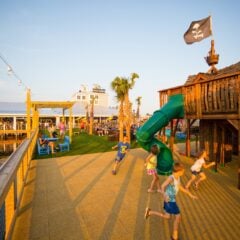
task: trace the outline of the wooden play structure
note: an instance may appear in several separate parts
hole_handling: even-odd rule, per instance
[[[232,160],[232,155],[234,154],[238,156],[238,187],[240,190],[240,135],[239,131],[240,127],[240,108],[239,104],[240,100],[240,62],[219,70],[214,66],[218,63],[219,55],[215,54],[214,43],[212,39],[209,55],[205,58],[210,68],[208,72],[189,76],[184,85],[162,90],[159,91],[160,103],[160,107],[167,103],[169,97],[176,94],[182,94],[184,97],[184,117],[187,121],[187,128],[186,151],[186,155],[190,157],[190,135],[191,125],[197,120],[199,120],[199,136],[200,149],[206,149],[209,154],[209,159],[215,161],[223,166],[228,162]],[[171,122],[172,133],[176,132]]]

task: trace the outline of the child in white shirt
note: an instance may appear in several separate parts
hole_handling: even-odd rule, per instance
[[[216,162],[212,162],[208,164],[206,164],[205,159],[207,157],[207,153],[205,149],[200,155],[199,157],[191,167],[191,173],[192,173],[191,177],[187,183],[185,187],[187,189],[189,188],[193,181],[195,181],[194,185],[196,189],[197,189],[200,182],[206,179],[206,175],[205,174],[202,170],[202,168],[208,168],[216,164],[214,163]],[[200,176],[196,181],[196,179],[198,175]]]

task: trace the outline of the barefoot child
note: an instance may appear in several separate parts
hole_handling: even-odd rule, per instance
[[[145,219],[146,219],[150,216],[155,215],[161,217],[165,219],[169,219],[171,215],[174,215],[173,230],[172,236],[171,239],[173,240],[177,240],[178,238],[178,229],[180,221],[180,211],[178,206],[176,202],[176,196],[179,190],[189,195],[191,198],[196,199],[196,196],[192,195],[188,190],[181,186],[180,182],[180,178],[184,173],[184,166],[179,163],[175,163],[173,167],[173,174],[168,177],[164,182],[161,187],[161,189],[164,194],[164,213],[158,211],[154,211],[149,208],[146,208],[145,215]]]
[[[205,174],[202,170],[202,166],[204,168],[208,168],[216,164],[214,163],[216,162],[212,162],[208,164],[206,164],[205,159],[207,157],[207,153],[205,149],[204,151],[202,151],[198,158],[192,166],[191,168],[191,172],[192,174],[190,179],[187,183],[185,187],[187,189],[188,189],[193,181],[196,180],[194,184],[195,188],[197,189],[200,182],[206,179],[206,175]],[[200,177],[198,179],[197,181],[196,178],[199,174]]]
[[[157,192],[161,192],[161,191],[158,174],[157,173],[157,168],[156,170],[157,164],[157,156],[159,152],[158,146],[155,143],[151,148],[150,153],[146,159],[145,162],[146,167],[148,176],[149,175],[152,175],[153,177],[150,187],[148,190],[149,193],[155,192],[154,187],[155,185],[157,188]]]

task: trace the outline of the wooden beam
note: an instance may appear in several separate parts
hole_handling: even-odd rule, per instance
[[[218,119],[222,120],[223,119],[223,115],[224,115],[224,119],[229,120],[235,120],[239,119],[238,117],[238,113],[234,114],[230,113],[223,113],[225,114],[221,113],[217,114],[216,113],[212,114],[208,114],[204,115],[205,113],[203,112],[201,117],[200,119],[216,120]],[[195,114],[191,114],[185,113],[185,117],[189,119],[198,119],[198,116]]]
[[[201,103],[202,105],[201,100],[201,86],[200,84],[196,84],[195,88],[196,98],[196,114],[198,119],[202,118],[201,117],[202,112],[201,109]]]
[[[27,127],[26,125],[27,133],[27,138],[30,138],[31,126],[31,96],[30,89],[27,89],[26,105],[27,122]]]
[[[190,157],[190,119],[187,119],[187,129],[186,144],[186,156]]]
[[[239,116],[238,125],[238,189],[240,189],[240,104],[238,104],[238,112]],[[240,85],[238,85],[238,103],[240,103],[240,95],[239,90],[240,92]]]
[[[70,144],[72,141],[72,130],[73,124],[72,111],[72,107],[70,107],[69,110],[69,115],[70,113],[69,118],[69,132]]]
[[[215,163],[215,170],[217,173],[217,149],[218,145],[217,138],[217,126],[216,122],[214,122],[213,131],[213,160]]]
[[[174,120],[171,120],[170,124],[171,132],[170,139],[170,143],[169,143],[171,151],[173,151],[174,137],[173,121]]]
[[[222,166],[225,166],[225,133],[224,128],[221,128],[221,137],[222,135],[221,139],[222,137],[221,149],[220,158],[220,162]]]

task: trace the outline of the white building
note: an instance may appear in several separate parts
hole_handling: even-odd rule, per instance
[[[81,85],[80,90],[73,95],[71,99],[71,101],[73,101],[80,102],[84,104],[89,104],[93,98],[94,100],[94,104],[95,106],[99,106],[108,107],[108,99],[109,97],[105,89],[102,88],[98,85],[96,83],[90,91],[86,85]]]
[[[78,119],[86,117],[88,111],[89,115],[91,99],[95,98],[94,107],[94,118],[100,122],[105,119],[119,115],[116,107],[108,107],[108,95],[105,90],[98,85],[94,85],[91,91],[88,91],[88,88],[86,86],[82,85],[80,90],[72,96],[71,101],[75,102],[72,109],[73,127],[77,126]],[[7,122],[11,122],[11,129],[22,129],[22,126],[19,125],[25,123],[26,119],[26,103],[22,102],[0,102],[0,130],[3,129],[3,123]],[[44,122],[53,121],[57,126],[63,113],[61,109],[54,109],[40,109],[40,120]],[[69,112],[67,109],[64,115],[67,118],[69,118]]]

